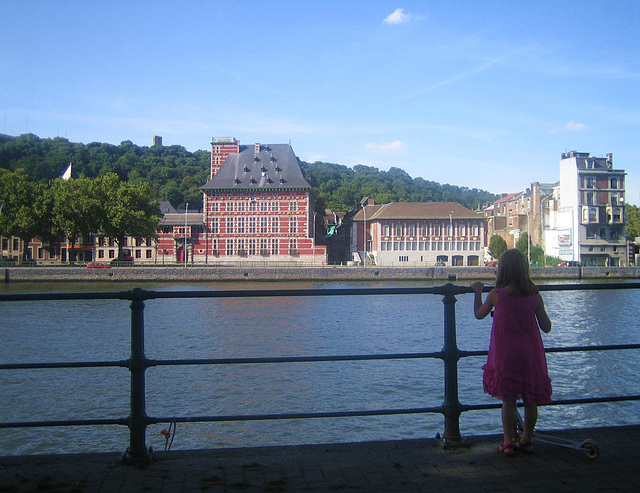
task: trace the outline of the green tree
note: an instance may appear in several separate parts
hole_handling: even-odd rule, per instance
[[[640,207],[632,205],[627,205],[625,209],[626,216],[625,220],[626,224],[626,235],[628,238],[635,239],[636,237],[640,237]]]
[[[0,216],[0,229],[6,237],[12,235],[21,239],[23,245],[22,260],[27,260],[27,243],[36,236],[48,236],[46,208],[43,204],[44,190],[43,185],[29,180],[26,174],[21,168],[12,173],[5,170],[0,170],[0,201],[3,205],[2,212]]]
[[[517,241],[516,248],[526,255],[529,253],[529,237],[527,232],[523,232],[520,236]]]
[[[67,238],[72,247],[69,254],[69,261],[74,260],[71,253],[78,237],[87,237],[99,230],[100,225],[99,218],[103,207],[93,192],[93,180],[85,178],[65,180],[57,179],[51,181],[48,193],[51,197],[51,210],[53,234]]]
[[[139,239],[146,237],[155,237],[160,218],[160,209],[157,201],[152,199],[151,187],[146,182],[133,185],[120,181],[117,175],[113,173],[109,173],[93,182],[93,193],[101,203],[100,226],[97,232],[114,240],[118,246],[118,257],[122,257],[122,251],[125,237],[129,236]]]
[[[501,236],[495,234],[490,238],[489,248],[489,252],[492,257],[497,260],[501,257],[504,252],[508,249],[506,242]]]

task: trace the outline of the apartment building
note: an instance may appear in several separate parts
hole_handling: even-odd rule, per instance
[[[625,222],[625,171],[613,169],[613,154],[608,154],[604,157],[593,157],[589,153],[572,151],[561,154],[560,167],[560,181],[555,193],[548,199],[555,201],[550,209],[548,226],[545,230],[545,246],[546,253],[568,261],[580,261],[583,265],[598,266],[626,266],[628,261]]]
[[[376,204],[372,198],[366,198],[361,204],[361,209],[353,216],[351,234],[351,248],[353,261],[363,262],[365,258],[368,263],[383,266],[409,264],[466,266],[476,266],[483,265],[483,249],[485,242],[485,222],[482,215],[456,203],[400,203]]]

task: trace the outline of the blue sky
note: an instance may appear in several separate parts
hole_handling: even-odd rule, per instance
[[[211,137],[234,136],[244,143],[291,143],[301,160],[375,166],[383,171],[397,166],[415,177],[499,193],[525,190],[534,181],[557,182],[560,154],[571,149],[599,156],[613,152],[615,168],[627,171],[627,203],[640,204],[640,1],[562,1],[333,1],[28,1],[3,1],[0,28],[0,132],[11,135],[32,132],[43,138],[61,136],[75,142],[120,142],[128,139],[139,145],[151,145],[153,135],[162,135],[164,144],[209,150]]]

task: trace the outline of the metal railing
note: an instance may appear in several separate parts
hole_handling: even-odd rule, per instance
[[[111,299],[130,300],[131,322],[131,353],[129,359],[112,361],[62,362],[0,364],[0,370],[115,367],[128,368],[130,372],[130,408],[128,417],[107,419],[84,419],[49,421],[1,422],[0,428],[111,425],[123,425],[129,428],[129,445],[123,456],[124,462],[143,463],[153,460],[151,449],[146,447],[146,430],[149,425],[166,422],[208,422],[356,417],[407,414],[440,413],[444,416],[444,444],[452,447],[463,444],[459,423],[461,414],[466,411],[499,408],[501,404],[460,404],[458,392],[458,362],[461,358],[487,355],[487,351],[462,351],[457,347],[455,295],[472,293],[470,288],[449,283],[439,287],[406,287],[276,290],[203,291],[156,292],[137,288],[129,291],[113,292],[1,294],[0,301],[89,300]],[[442,295],[444,307],[444,345],[441,351],[421,353],[369,354],[331,356],[244,358],[181,359],[161,360],[148,359],[145,354],[144,301],[155,299],[277,297],[356,296],[413,295],[418,294]],[[430,407],[305,413],[168,417],[149,417],[146,412],[145,370],[154,366],[219,365],[383,360],[440,359],[444,364],[444,399],[441,406]],[[539,285],[540,291],[640,289],[640,282],[623,283],[548,285]],[[582,346],[547,348],[546,352],[577,352],[640,349],[640,344]],[[603,397],[555,400],[549,405],[561,405],[640,400],[640,394]]]

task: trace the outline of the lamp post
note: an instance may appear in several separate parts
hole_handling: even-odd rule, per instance
[[[450,218],[450,245],[451,261],[450,265],[453,266],[454,248],[454,243],[453,216],[453,212],[452,210],[449,214]]]
[[[530,267],[531,265],[531,237],[530,216],[529,207],[525,208],[525,212],[527,216],[527,257]]]
[[[366,244],[367,240],[366,229],[366,201],[363,207],[364,220],[363,237],[363,250],[364,254],[363,261],[363,268],[366,268],[367,245]]]
[[[185,212],[185,220],[184,241],[184,250],[183,254],[184,258],[184,266],[186,269],[187,265],[187,229],[188,207],[188,203],[186,203]]]
[[[312,233],[312,240],[311,244],[312,248],[312,265],[315,266],[315,227],[316,229],[315,221],[316,217],[316,213],[314,210],[313,214]]]

